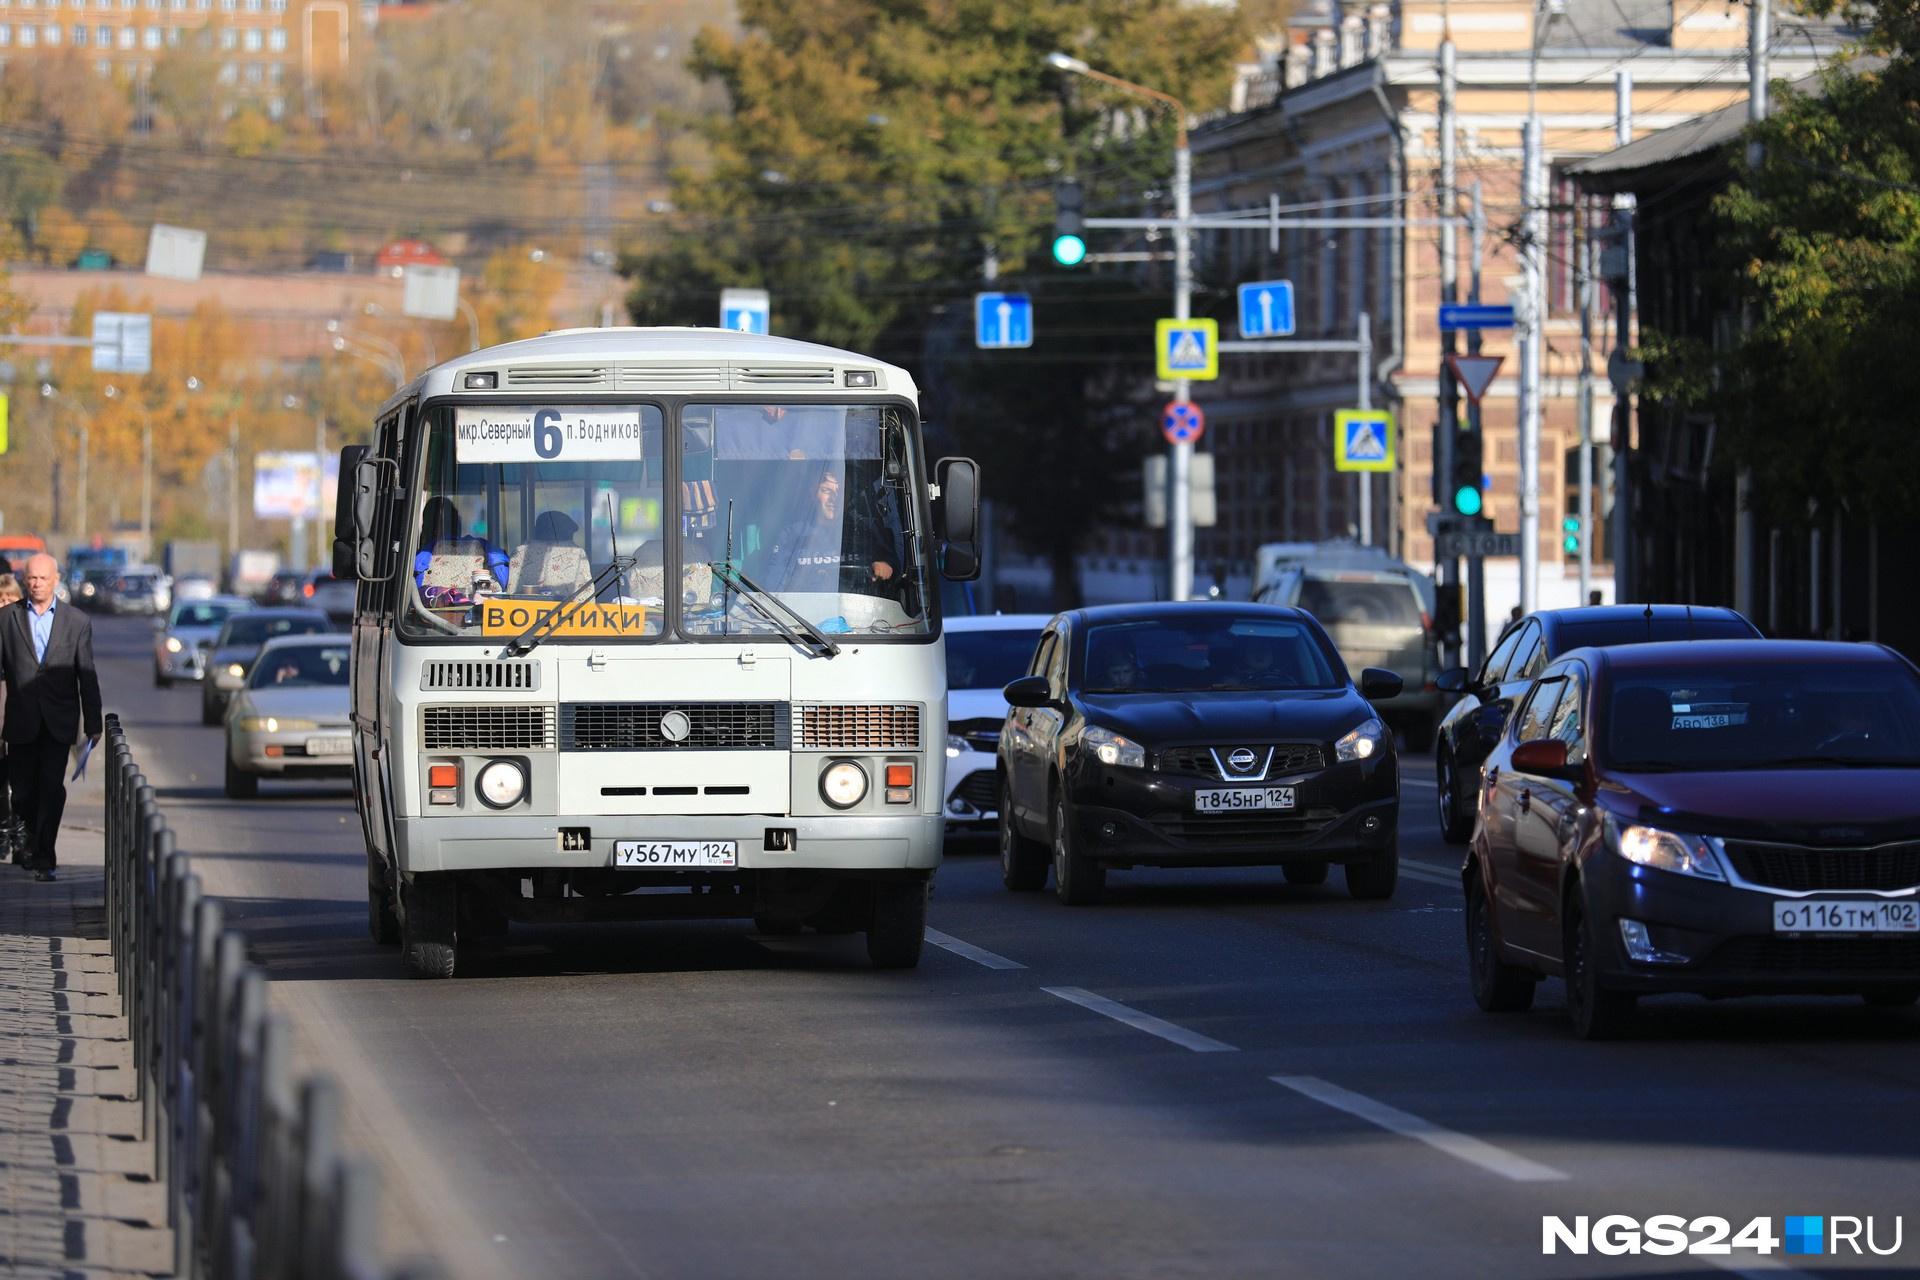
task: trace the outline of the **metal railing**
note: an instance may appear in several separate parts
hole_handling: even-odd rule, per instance
[[[435,1280],[445,1274],[435,1262],[416,1262],[388,1272],[377,1261],[378,1185],[373,1166],[338,1151],[341,1096],[325,1076],[292,1078],[290,1022],[267,1011],[266,973],[248,962],[242,934],[225,927],[222,903],[206,893],[159,811],[154,789],[137,767],[117,716],[106,717],[106,914],[122,1005],[131,1027],[143,1137],[155,1145],[155,1176],[165,1182],[177,1276],[203,1280]]]

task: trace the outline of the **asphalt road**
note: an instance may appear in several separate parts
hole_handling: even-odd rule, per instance
[[[388,1175],[395,1246],[433,1248],[463,1277],[1100,1277],[1770,1275],[1920,1271],[1920,1015],[1843,1000],[1651,1001],[1637,1039],[1585,1045],[1570,1038],[1557,981],[1526,1015],[1482,1015],[1468,994],[1456,852],[1437,838],[1429,759],[1407,762],[1401,891],[1388,903],[1353,903],[1339,883],[1296,889],[1268,870],[1115,873],[1105,905],[1079,909],[1001,889],[990,849],[950,850],[930,912],[939,939],[916,972],[873,972],[858,938],[756,938],[748,922],[522,929],[499,945],[463,952],[461,979],[414,982],[365,934],[364,859],[347,786],[268,783],[255,803],[222,798],[219,731],[199,726],[196,689],[153,690],[146,624],[97,621],[104,686],[184,848],[275,978],[274,1001],[297,1021],[305,1057],[340,1078]],[[1735,1232],[1757,1215],[1873,1215],[1882,1247],[1903,1218],[1903,1250],[1889,1258],[1542,1256],[1542,1216],[1729,1218]]]

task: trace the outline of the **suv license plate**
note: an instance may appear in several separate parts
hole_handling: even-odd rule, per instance
[[[618,867],[733,867],[737,865],[737,842],[730,840],[698,841],[643,841],[616,841],[614,847],[614,865]]]
[[[1290,786],[1280,787],[1267,787],[1200,790],[1194,793],[1195,809],[1201,813],[1221,813],[1254,810],[1292,810],[1295,806],[1295,788]]]
[[[1774,902],[1774,932],[1779,933],[1920,933],[1920,904],[1914,901],[1800,900]]]

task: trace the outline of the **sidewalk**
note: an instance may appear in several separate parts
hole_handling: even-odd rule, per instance
[[[61,839],[59,881],[37,884],[20,868],[0,861],[0,1277],[119,1277],[172,1275],[173,1249],[163,1185],[153,1179],[154,1143],[140,1140],[141,1111],[136,1092],[132,1050],[105,934],[102,791],[96,782],[73,787]]]

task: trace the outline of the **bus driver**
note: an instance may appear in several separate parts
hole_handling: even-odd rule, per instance
[[[863,522],[856,519],[849,530],[838,477],[830,469],[820,472],[808,516],[783,528],[771,548],[771,586],[775,591],[832,593],[840,591],[844,582],[849,590],[874,595],[878,586],[891,583],[898,570],[891,557],[878,546]]]

